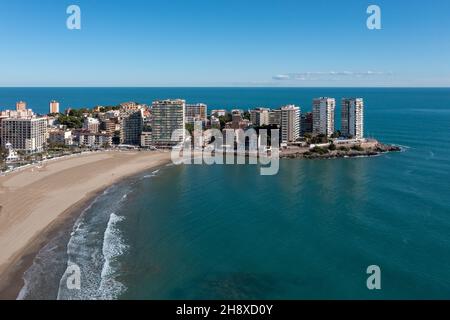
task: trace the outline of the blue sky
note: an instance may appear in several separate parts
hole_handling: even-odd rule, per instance
[[[207,0],[130,0],[126,1],[68,0],[0,0],[0,86],[308,86],[450,86],[450,0],[389,0],[295,1]],[[372,4],[379,5],[382,11],[382,30],[370,30],[366,27],[367,7]],[[81,7],[81,30],[66,29],[67,6],[75,4]]]

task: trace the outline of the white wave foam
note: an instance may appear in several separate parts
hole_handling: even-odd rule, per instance
[[[104,239],[102,251],[103,252],[104,262],[101,274],[101,280],[99,289],[102,299],[115,299],[126,290],[126,286],[119,281],[115,279],[115,276],[117,271],[112,265],[116,259],[125,253],[128,248],[124,241],[120,231],[117,227],[117,223],[123,221],[124,217],[116,215],[115,213],[111,213],[107,228],[106,229],[104,235]]]
[[[84,211],[88,214],[82,215],[77,221],[73,229],[72,235],[67,246],[67,253],[68,257],[67,266],[75,264],[80,267],[81,275],[81,290],[68,290],[66,283],[69,275],[66,271],[60,281],[58,299],[80,299],[84,300],[95,299],[116,299],[126,290],[126,286],[116,279],[117,273],[120,267],[117,261],[118,257],[125,253],[128,247],[123,239],[118,223],[124,220],[125,218],[116,214],[114,211],[123,204],[130,190],[126,190],[125,194],[123,194],[123,189],[114,189],[107,192],[105,200],[99,203],[99,208],[96,208],[95,213],[91,214],[88,210],[93,207],[94,203]],[[103,229],[105,232],[98,231]]]

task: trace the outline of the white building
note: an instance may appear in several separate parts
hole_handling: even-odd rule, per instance
[[[362,98],[343,98],[341,104],[341,131],[342,135],[348,138],[353,137],[351,138],[362,139],[364,136],[364,103]]]
[[[152,132],[148,132],[146,131],[141,133],[141,144],[140,142],[141,147],[148,147],[152,146]]]
[[[227,112],[228,114],[227,110],[223,109],[214,109],[216,110],[211,110],[211,115],[215,115],[217,117],[226,116]]]
[[[16,150],[31,153],[42,152],[46,143],[47,127],[47,121],[46,117],[30,117],[28,118],[5,118],[0,122],[1,126],[0,130],[1,142],[4,147],[9,143]]]
[[[55,129],[49,131],[49,138],[48,136],[49,143],[61,145],[69,145],[67,146],[73,145],[73,141],[72,132],[71,130],[67,130]]]
[[[78,142],[80,146],[85,146],[93,148],[100,148],[113,145],[112,144],[112,136],[107,134],[96,133],[88,132],[79,132],[78,135]]]
[[[84,120],[83,124],[83,128],[84,130],[88,130],[93,133],[95,133],[99,132],[100,122],[98,119],[90,117],[85,117]]]
[[[323,134],[329,137],[334,133],[335,129],[335,125],[334,121],[335,115],[335,108],[336,104],[334,98],[321,97],[313,100],[313,133],[318,134]]]
[[[281,108],[281,137],[282,143],[295,142],[300,136],[300,108],[293,105],[289,105]]]
[[[185,140],[184,128],[185,120],[185,100],[178,99],[176,100],[164,100],[154,101],[152,105],[152,118],[151,122],[153,143],[157,145],[164,145],[168,146],[176,144],[179,141],[172,141],[172,134],[177,130],[181,130],[184,132],[180,136],[179,142]]]

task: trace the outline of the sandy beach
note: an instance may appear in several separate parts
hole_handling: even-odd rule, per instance
[[[31,263],[36,253],[48,240],[52,232],[69,219],[71,215],[78,214],[90,199],[115,182],[143,171],[163,165],[170,161],[170,152],[145,152],[129,151],[125,152],[111,151],[87,154],[61,159],[45,163],[40,167],[32,167],[22,171],[13,173],[0,177],[0,299],[15,299],[23,284],[22,275]]]

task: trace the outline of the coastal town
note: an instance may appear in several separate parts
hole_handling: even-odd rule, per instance
[[[335,125],[336,99],[325,97],[313,99],[311,112],[303,112],[299,106],[288,105],[275,109],[260,107],[246,110],[240,109],[227,110],[223,109],[215,109],[208,111],[208,106],[202,103],[190,104],[181,99],[155,101],[149,105],[135,102],[128,102],[113,106],[97,106],[92,109],[77,109],[67,108],[62,112],[59,101],[50,100],[48,114],[44,115],[36,114],[23,100],[16,103],[15,109],[0,111],[1,172],[7,171],[41,161],[90,151],[109,150],[161,150],[171,148],[179,142],[172,139],[172,134],[175,130],[184,129],[191,133],[196,125],[200,125],[202,129],[218,129],[225,135],[227,131],[243,130],[278,129],[281,149],[280,158],[327,158],[375,155],[386,151],[399,151],[398,147],[381,144],[377,140],[364,138],[364,102],[362,98],[342,98],[340,111],[341,117],[340,129]],[[205,148],[210,141],[205,140],[201,146]]]

